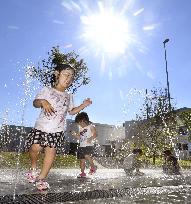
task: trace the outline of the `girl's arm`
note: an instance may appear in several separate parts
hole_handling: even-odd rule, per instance
[[[41,108],[42,106],[43,99],[35,99],[33,102],[33,106],[36,108]]]
[[[92,136],[86,140],[89,141],[87,142],[91,143],[93,139],[94,140],[97,136],[96,130],[94,126],[90,126],[92,127],[90,128],[92,133]]]
[[[82,104],[80,106],[76,107],[75,107],[71,110],[69,112],[70,115],[74,115],[81,111],[82,110],[86,107],[90,105],[91,103],[92,105],[92,102],[90,98],[89,98],[85,100],[84,100]]]
[[[92,140],[96,138],[97,136],[96,130],[94,126],[90,126],[92,127],[90,128],[92,133],[92,137],[91,135]]]

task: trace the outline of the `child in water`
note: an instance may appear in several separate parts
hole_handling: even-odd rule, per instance
[[[126,174],[127,175],[131,176],[132,175],[143,175],[144,173],[139,171],[141,164],[141,160],[140,162],[139,158],[142,154],[142,150],[140,149],[133,149],[132,153],[127,156],[124,160],[123,164],[124,166],[124,170]],[[135,169],[135,174],[134,172]]]
[[[34,129],[30,132],[26,141],[26,146],[29,150],[29,154],[31,162],[31,168],[27,174],[27,178],[29,182],[33,183],[35,182],[37,189],[42,190],[48,189],[50,184],[45,180],[48,174],[55,159],[56,153],[56,148],[60,146],[64,136],[65,126],[65,121],[68,112],[71,116],[72,115],[76,114],[89,105],[93,102],[89,98],[83,101],[83,103],[77,107],[74,107],[72,94],[65,91],[71,86],[74,79],[75,73],[74,69],[70,65],[66,64],[57,65],[51,79],[52,83],[51,82],[52,87],[44,87],[37,95],[32,105],[36,108],[40,108],[41,112],[35,123]],[[37,162],[39,154],[44,148],[44,155],[43,164],[39,175],[37,172]]]
[[[176,175],[180,174],[180,167],[178,163],[177,158],[174,156],[173,155],[170,150],[165,150],[163,153],[164,157],[163,172],[163,173],[168,174],[176,174]]]
[[[96,130],[89,120],[88,114],[84,112],[80,112],[82,113],[78,113],[75,119],[75,121],[79,126],[79,134],[72,132],[72,135],[77,139],[78,139],[80,144],[79,145],[77,153],[77,158],[80,159],[80,166],[81,172],[78,176],[79,178],[84,177],[86,177],[85,168],[86,161],[88,161],[90,164],[90,169],[89,174],[93,175],[96,171],[96,166],[95,166],[92,158],[93,150],[93,141],[96,137]]]

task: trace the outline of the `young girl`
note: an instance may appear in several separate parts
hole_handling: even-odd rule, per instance
[[[91,166],[89,174],[93,175],[96,171],[96,168],[93,161],[92,157],[91,157],[93,153],[93,145],[92,141],[96,138],[96,132],[95,128],[90,122],[87,113],[83,112],[80,113],[76,115],[75,121],[79,126],[79,134],[78,134],[73,131],[72,134],[76,139],[79,139],[80,143],[79,145],[77,154],[77,158],[80,159],[80,165],[81,173],[77,176],[80,177],[86,177],[85,168],[85,164],[86,160],[88,160]]]
[[[31,168],[27,175],[28,181],[32,183],[35,182],[38,190],[44,190],[49,188],[49,184],[45,180],[49,172],[55,158],[56,153],[56,149],[60,144],[63,138],[65,127],[65,122],[67,113],[73,115],[77,113],[92,103],[93,102],[89,99],[84,100],[82,104],[78,107],[74,107],[72,95],[65,90],[70,87],[73,81],[75,72],[73,68],[66,64],[61,64],[56,67],[53,75],[52,76],[52,87],[44,87],[37,95],[33,103],[34,107],[41,108],[41,112],[35,124],[34,129],[30,133],[26,141],[26,146],[29,150],[29,154],[31,162]],[[44,147],[44,158],[42,167],[39,176],[36,171],[37,167],[37,161],[39,153]]]

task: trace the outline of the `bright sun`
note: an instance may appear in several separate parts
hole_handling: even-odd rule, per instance
[[[101,12],[97,14],[93,14],[89,16],[81,16],[81,20],[83,25],[83,30],[82,35],[81,37],[89,43],[91,43],[93,47],[97,49],[101,49],[103,53],[104,52],[116,54],[120,54],[124,53],[129,43],[131,38],[129,24],[126,18],[120,15],[121,14],[116,14],[110,11],[104,11],[105,12]]]
[[[112,78],[112,71],[110,68],[109,63],[113,62],[120,57],[120,61],[124,61],[125,63],[120,62],[120,66],[118,66],[118,70],[121,76],[127,68],[127,59],[130,65],[131,61],[139,70],[141,67],[134,54],[134,49],[142,54],[147,53],[147,49],[144,44],[145,40],[144,37],[151,36],[156,28],[161,24],[154,22],[151,24],[142,24],[147,21],[146,16],[144,16],[144,22],[142,17],[140,16],[145,12],[144,8],[137,8],[137,4],[135,0],[106,0],[92,1],[82,0],[78,1],[70,0],[62,0],[62,4],[68,11],[72,11],[79,14],[80,20],[79,28],[78,33],[78,39],[80,39],[80,44],[81,46],[79,50],[80,54],[84,56],[92,55],[98,59],[101,59],[100,68],[103,72],[106,68],[110,69],[109,73],[109,77]],[[71,44],[64,47],[71,47]],[[150,22],[149,18],[148,22]]]

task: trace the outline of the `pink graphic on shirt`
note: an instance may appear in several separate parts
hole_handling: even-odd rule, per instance
[[[87,134],[87,129],[84,129],[84,130],[80,132],[80,142],[82,142],[86,140],[87,139],[87,135],[86,132]]]

